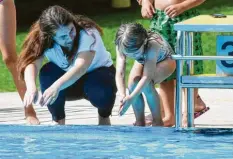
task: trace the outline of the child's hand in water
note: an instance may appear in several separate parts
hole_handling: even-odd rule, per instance
[[[129,96],[125,96],[125,97],[121,102],[120,109],[119,110],[119,114],[120,116],[124,115],[132,103],[133,102],[131,97],[128,95]]]
[[[167,15],[172,18],[173,18],[179,15],[185,11],[183,6],[180,4],[173,4],[175,5],[171,5],[165,8],[165,10],[164,10]]]

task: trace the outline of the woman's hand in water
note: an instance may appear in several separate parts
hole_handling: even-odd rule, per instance
[[[53,86],[53,85],[48,88],[48,90],[47,88],[43,94],[41,99],[40,100],[40,105],[42,106],[46,106],[50,104],[50,105],[54,103],[58,96],[59,92],[59,87]]]
[[[34,102],[35,104],[38,99],[39,94],[37,89],[35,86],[34,88],[32,87],[29,89],[27,89],[25,94],[23,102],[25,108],[26,107],[27,107],[33,103]]]
[[[152,18],[154,13],[155,13],[155,9],[152,3],[148,0],[142,0],[141,4],[142,6],[141,10],[141,14],[143,18]]]
[[[172,18],[173,18],[179,15],[184,12],[184,7],[182,5],[178,4],[173,4],[175,5],[171,5],[165,8],[165,10],[164,10],[167,15]]]
[[[122,99],[119,111],[119,115],[121,116],[125,114],[125,113],[128,109],[132,103],[133,102],[131,97],[128,95],[126,96],[125,96],[123,100]]]

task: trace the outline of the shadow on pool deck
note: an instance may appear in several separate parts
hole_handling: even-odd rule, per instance
[[[225,90],[205,89],[201,89],[200,94],[206,103],[206,105],[210,107],[210,110],[195,120],[195,125],[198,127],[233,127],[233,90]],[[92,106],[88,101],[84,100],[77,101],[70,101],[66,102],[66,124],[89,125],[96,125],[98,120],[97,115],[97,109]],[[25,124],[23,108],[22,104],[19,97],[17,93],[13,92],[14,93],[0,93],[0,102],[1,106],[0,111],[0,124]],[[134,121],[134,115],[131,107],[127,112],[125,116],[119,117],[117,112],[118,112],[119,101],[116,99],[115,107],[114,107],[111,118],[112,125],[131,125]],[[51,124],[51,116],[46,107],[33,106],[36,110],[38,117],[43,125]],[[146,105],[146,114],[149,114],[149,110]]]

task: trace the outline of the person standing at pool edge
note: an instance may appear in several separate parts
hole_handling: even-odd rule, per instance
[[[16,66],[17,62],[16,45],[16,40],[15,42],[16,36],[16,12],[15,5],[13,0],[0,0],[0,52],[2,53],[2,57],[3,61],[6,65],[12,76],[16,87],[19,94],[22,100],[23,100],[24,96],[26,90],[25,83],[19,80],[18,78],[18,74]],[[36,125],[39,124],[39,120],[37,119],[36,114],[34,110],[32,105],[28,105],[27,107],[24,107],[25,115],[26,120],[28,124]]]
[[[142,6],[141,13],[144,18],[152,18],[150,27],[151,31],[155,32],[159,32],[169,43],[175,51],[177,37],[177,33],[174,29],[174,24],[190,18],[199,15],[199,14],[195,7],[200,5],[206,0],[169,0],[171,1],[165,0],[137,0]],[[174,80],[176,76],[175,71],[170,77],[160,84],[160,94],[163,104],[164,111],[164,115],[163,121],[166,126],[173,126],[175,121],[174,108],[174,92],[175,84]],[[195,114],[194,115],[195,118],[207,111],[209,109],[198,94],[198,89],[194,89]],[[203,55],[202,49],[201,38],[201,33],[194,33],[194,55]],[[203,73],[203,61],[194,61],[194,73],[199,74]],[[183,125],[187,125],[186,120],[187,115],[184,111]]]
[[[99,125],[110,125],[110,118],[116,95],[115,72],[115,68],[109,52],[107,52],[100,35],[103,31],[95,22],[88,18],[80,15],[76,16],[60,6],[52,6],[44,11],[36,22],[32,27],[23,45],[18,64],[21,79],[25,80],[27,87],[27,95],[24,101],[25,105],[29,105],[37,98],[36,77],[40,69],[39,79],[42,95],[41,99],[39,101],[40,105],[47,106],[52,115],[52,119],[55,123],[61,125],[65,124],[65,101],[66,99],[70,100],[84,98],[90,101],[92,105],[98,108],[99,120]],[[45,64],[40,70],[44,57],[47,57],[49,63]]]

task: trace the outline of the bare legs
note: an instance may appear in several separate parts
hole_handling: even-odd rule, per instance
[[[175,123],[174,103],[175,97],[174,90],[175,92],[175,80],[171,80],[169,81],[168,81],[160,83],[160,87],[159,92],[161,99],[161,104],[160,102],[161,109],[163,109],[162,113],[163,121],[164,126],[169,127],[174,125]],[[130,73],[129,80],[129,86],[130,86],[134,83],[133,79],[141,77],[143,66],[137,65],[135,63]],[[198,89],[194,89],[194,94],[195,104],[194,111],[197,112],[203,110],[206,106],[202,99],[201,98],[198,94]],[[143,124],[145,125],[151,125],[153,121],[152,115],[148,115],[148,116],[141,119],[146,121],[147,122]],[[183,125],[185,126],[187,123],[187,114],[184,114],[183,117]],[[139,101],[136,103],[140,103]],[[159,63],[158,66],[156,67],[159,67]],[[157,83],[159,83],[158,80]],[[143,111],[144,113],[144,108]]]
[[[154,86],[154,83],[152,82],[148,85],[149,86],[145,88],[144,93],[149,107],[152,115],[152,126],[162,126],[163,124],[163,122],[161,116],[161,112],[160,107],[161,109],[160,103],[160,99],[159,95]]]
[[[158,126],[162,125],[162,123],[160,111],[160,101],[159,96],[155,88],[154,87],[154,83],[152,82],[146,86],[143,90],[143,94],[144,93],[150,109],[152,116],[152,125],[154,126]],[[135,125],[138,126],[145,126],[145,114],[144,116],[145,103],[142,94],[140,94],[135,100],[133,104],[133,108],[136,119]],[[135,79],[135,81],[131,86],[129,89],[131,93],[134,90],[138,83],[139,79]]]
[[[99,115],[98,114],[99,124],[100,125],[111,125],[110,118],[108,117],[104,118]]]
[[[14,4],[13,0],[4,0],[0,5],[0,49],[2,53],[2,57],[4,62],[11,73],[15,84],[21,99],[23,99],[26,89],[24,82],[23,82],[18,79],[18,75],[16,66],[17,62],[16,45],[15,37],[16,35],[16,13]],[[32,105],[26,108],[25,109],[25,115],[26,119],[29,124],[39,124],[39,122],[36,116],[36,114],[32,106]]]
[[[159,96],[154,87],[154,84],[149,84],[145,89],[144,87],[143,93],[144,93],[151,111],[152,115],[152,125],[161,125],[161,121],[160,104],[160,100]],[[157,64],[156,68],[155,69],[155,75],[157,75],[154,79],[154,83],[159,83],[169,76],[174,70],[175,68],[175,63],[172,59],[167,59]],[[142,95],[140,95],[133,104],[133,108],[135,113],[136,119],[136,125],[144,126],[145,125],[144,108],[144,103]],[[143,66],[137,62],[135,61],[134,65],[130,73],[128,85],[129,85],[130,91],[132,91],[141,77],[142,73]]]
[[[175,97],[174,93],[175,89],[175,82],[174,80],[170,80],[172,81],[162,82],[160,85],[160,95],[162,99],[163,104],[164,112],[165,115],[163,119],[164,125],[165,126],[169,127],[174,125],[175,123],[174,105],[174,101]],[[203,110],[206,106],[205,104],[198,94],[198,89],[194,89],[194,101],[195,105],[194,110],[196,112]],[[183,120],[183,125],[186,125],[187,123],[187,114],[184,113]],[[150,121],[149,118],[148,121]]]
[[[133,108],[136,120],[135,125],[141,126],[145,126],[145,122],[144,107],[144,102],[142,94],[140,94],[133,104]],[[135,86],[135,82],[138,82],[140,80],[142,73],[143,69],[143,65],[142,65],[136,61],[135,61],[133,66],[130,72],[128,84],[128,87],[133,89]]]
[[[160,87],[159,92],[162,100],[164,112],[163,123],[164,121],[164,126],[168,127],[173,126],[175,122],[174,107],[174,97],[175,97],[174,93],[175,89],[174,80],[172,80],[170,81],[162,82],[160,85]]]

